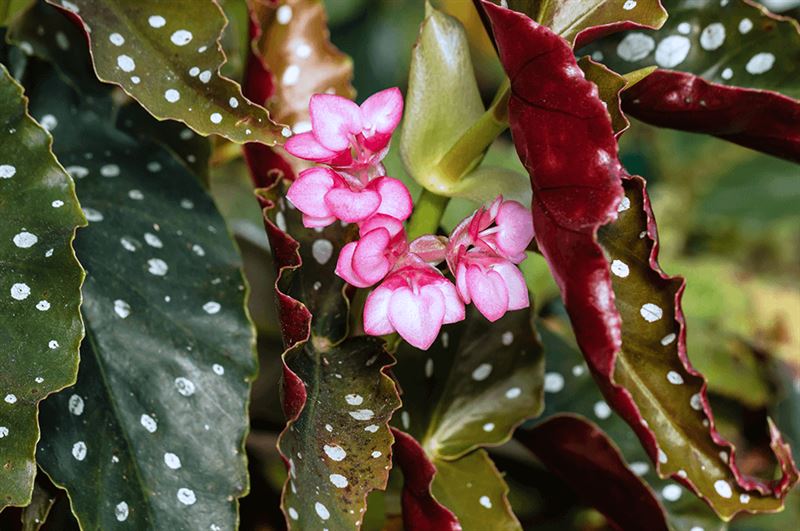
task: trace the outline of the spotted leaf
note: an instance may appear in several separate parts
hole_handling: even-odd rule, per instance
[[[242,97],[240,85],[218,73],[226,59],[218,40],[227,21],[215,0],[182,0],[165,3],[154,0],[131,2],[124,0],[47,0],[52,4],[62,8],[80,19],[89,38],[95,69],[101,80],[119,85],[157,118],[180,120],[202,135],[217,134],[239,143],[251,141],[274,145],[280,138],[280,127],[273,123],[265,109]]]
[[[588,50],[619,73],[654,64],[663,68],[626,93],[622,104],[626,113],[654,125],[709,134],[781,157],[800,162],[800,134],[796,125],[800,118],[800,51],[800,24],[792,18],[773,15],[760,5],[744,0],[691,2],[687,0],[672,0],[666,4],[671,12],[669,22],[658,32],[635,31],[604,40]]]
[[[403,392],[403,407],[393,423],[416,438],[437,470],[447,470],[434,476],[432,491],[435,498],[454,512],[465,529],[478,528],[485,517],[495,520],[511,529],[519,525],[505,501],[505,485],[484,452],[476,449],[483,446],[500,444],[508,440],[515,427],[526,419],[536,416],[542,409],[542,387],[543,359],[540,346],[531,327],[529,310],[510,312],[494,323],[489,323],[474,307],[470,307],[465,321],[446,327],[435,344],[425,352],[404,343],[398,349],[398,364],[394,371]],[[453,490],[453,480],[469,475],[488,492],[478,495],[479,490]],[[489,512],[479,509],[481,496],[493,501],[482,504]]]
[[[545,393],[545,410],[537,421],[546,424],[553,419],[558,421],[540,432],[536,426],[530,435],[518,431],[516,435],[530,449],[535,450],[547,467],[569,485],[584,503],[596,508],[624,529],[633,521],[648,522],[647,529],[663,529],[665,516],[671,529],[686,531],[699,527],[707,531],[723,531],[728,528],[709,507],[672,479],[660,477],[631,427],[609,406],[595,382],[564,316],[539,320],[537,324],[546,356]],[[569,476],[569,466],[581,460],[588,460],[583,466],[595,468],[592,478],[585,472]],[[604,488],[597,488],[591,481],[603,477]],[[626,502],[619,503],[618,494],[621,490],[627,492]],[[543,437],[548,432],[563,434],[550,439]],[[619,457],[620,453],[627,473],[619,465]],[[564,426],[571,426],[569,432],[563,433]],[[566,421],[562,420],[565,413],[571,417]],[[631,479],[631,473],[642,480]],[[629,503],[635,497],[639,503]]]
[[[265,223],[279,272],[276,288],[283,336],[287,349],[283,355],[283,404],[288,423],[279,440],[279,449],[289,468],[289,476],[284,487],[282,507],[290,528],[304,529],[315,525],[338,529],[360,528],[369,491],[386,488],[393,439],[388,426],[389,419],[400,403],[393,380],[383,371],[394,362],[380,338],[348,336],[349,303],[343,294],[346,285],[334,272],[337,249],[354,236],[356,227],[336,223],[320,231],[303,228],[300,211],[287,207],[283,180],[275,179],[276,173],[263,166],[251,166],[256,182],[271,185],[257,191],[265,211]]]
[[[272,93],[267,97],[266,104],[275,120],[289,125],[294,133],[305,132],[311,129],[308,107],[309,98],[316,93],[334,93],[344,97],[353,98],[356,94],[350,83],[353,75],[352,60],[330,43],[324,4],[319,0],[285,0],[274,3],[263,0],[248,0],[253,24],[256,30],[253,43],[254,59],[261,60],[271,75]],[[254,101],[260,100],[254,96]]]
[[[636,27],[653,28],[660,27],[667,18],[667,13],[659,0],[564,0],[556,2],[545,0],[508,0],[509,8],[525,13],[537,22],[548,27],[555,33],[563,37],[578,48],[595,39],[613,32]]]
[[[686,353],[684,318],[679,304],[684,280],[666,276],[658,266],[656,228],[642,178],[628,176],[619,163],[610,117],[597,95],[596,87],[575,74],[577,66],[568,42],[520,14],[483,2],[505,69],[511,80],[510,121],[516,148],[533,181],[533,220],[539,248],[544,255],[559,286],[580,346],[608,401],[634,429],[662,475],[669,475],[695,491],[725,519],[741,511],[779,511],[783,498],[798,477],[787,448],[773,429],[773,449],[784,473],[773,483],[742,477],[735,464],[732,446],[714,430],[714,422],[705,395],[705,380],[690,365]],[[568,158],[556,155],[568,151],[574,154]],[[530,126],[547,122],[548,128]]]
[[[0,335],[3,339],[0,351],[0,432],[0,509],[9,505],[24,505],[30,502],[36,471],[35,450],[39,435],[38,410],[40,401],[48,395],[75,382],[78,365],[78,349],[84,332],[79,309],[81,300],[80,289],[84,273],[73,252],[72,243],[76,228],[85,224],[74,190],[73,182],[56,160],[51,151],[51,138],[42,126],[55,127],[55,117],[39,113],[41,126],[29,115],[22,88],[13,80],[4,67],[0,66],[0,220],[0,285]]]
[[[245,290],[238,253],[214,204],[193,175],[168,152],[156,144],[131,137],[115,127],[116,110],[110,93],[84,98],[56,72],[40,64],[30,70],[31,111],[36,115],[51,114],[59,125],[53,129],[55,153],[78,182],[77,191],[90,224],[75,241],[76,252],[89,271],[83,291],[87,337],[83,344],[77,384],[46,401],[41,408],[44,430],[37,454],[38,462],[55,483],[68,491],[74,513],[84,529],[110,529],[124,522],[137,529],[195,528],[234,528],[237,520],[237,498],[247,492],[248,482],[243,444],[247,426],[247,402],[256,364],[253,353],[254,335],[244,307]]]

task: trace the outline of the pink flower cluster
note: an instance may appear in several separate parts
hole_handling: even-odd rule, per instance
[[[411,215],[412,202],[409,192],[401,181],[387,176],[381,161],[388,151],[390,138],[402,115],[403,101],[400,90],[393,88],[376,93],[359,106],[348,99],[332,95],[314,95],[310,100],[311,131],[293,136],[284,146],[291,155],[325,165],[303,170],[290,188],[286,196],[303,214],[305,227],[324,227],[338,220],[359,225],[359,239],[344,246],[338,257],[335,273],[353,286],[367,288],[380,283],[369,295],[364,308],[363,323],[366,334],[381,335],[396,332],[413,346],[425,350],[434,342],[442,326],[465,319],[465,304],[472,302],[487,319],[494,322],[509,311],[528,307],[529,300],[524,278],[517,266],[525,257],[525,251],[534,236],[530,211],[519,203],[498,198],[488,208],[481,208],[460,223],[449,237],[426,235],[409,242],[402,223]],[[444,261],[455,279],[454,285],[437,266]]]

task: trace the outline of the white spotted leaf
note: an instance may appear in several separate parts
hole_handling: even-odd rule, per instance
[[[22,89],[11,77],[4,67],[0,66],[0,220],[0,336],[2,344],[0,348],[0,471],[0,509],[10,505],[24,505],[30,502],[36,471],[34,453],[39,436],[38,411],[40,401],[48,395],[74,383],[78,366],[78,350],[83,334],[79,308],[81,300],[80,289],[84,273],[73,252],[72,243],[76,227],[86,225],[75,194],[73,181],[53,156],[50,136],[28,113]]]
[[[70,12],[81,20],[89,38],[96,73],[102,81],[118,84],[157,118],[180,120],[202,135],[218,134],[237,143],[258,142],[272,145],[281,138],[279,126],[272,122],[266,109],[243,98],[240,85],[218,73],[226,58],[218,41],[227,22],[216,0],[177,0],[166,2],[155,0],[141,0],[134,2],[126,0],[47,0],[52,4]]]
[[[393,425],[416,438],[439,473],[433,479],[432,494],[457,516],[466,530],[486,521],[497,521],[501,528],[515,529],[519,526],[504,497],[505,485],[482,447],[499,445],[507,441],[520,423],[539,414],[543,408],[544,362],[541,346],[531,325],[530,309],[511,312],[492,324],[473,307],[468,307],[466,320],[444,327],[434,346],[423,352],[403,342],[397,351],[398,365],[393,369],[403,392],[403,408],[393,417]],[[487,492],[465,488],[451,489],[455,477],[472,479],[458,482],[480,484]],[[484,494],[493,501],[488,508],[477,503]]]
[[[45,401],[42,408],[43,432],[37,455],[40,465],[57,485],[68,490],[73,511],[83,529],[114,529],[122,522],[134,529],[233,529],[237,521],[237,499],[248,491],[248,477],[243,445],[248,424],[247,403],[255,368],[253,329],[245,311],[245,290],[239,255],[216,208],[195,177],[174,156],[158,144],[124,134],[113,121],[118,117],[109,89],[97,88],[92,98],[83,98],[57,73],[38,64],[36,78],[30,80],[31,106],[34,115],[51,114],[60,124],[53,131],[55,153],[77,178],[77,192],[91,224],[76,238],[75,247],[88,272],[83,291],[87,337],[83,344],[77,384]],[[203,248],[203,257],[194,251],[195,245]]]
[[[659,0],[562,0],[555,2],[547,0],[509,0],[508,5],[511,9],[525,13],[532,19],[545,26],[574,45],[580,46],[598,37],[620,28],[632,26],[655,28],[660,27],[667,18],[667,13]]]
[[[635,30],[606,38],[583,50],[588,52],[614,70],[623,73],[653,65],[660,67],[694,74],[708,81],[724,85],[777,91],[795,98],[800,97],[800,24],[792,18],[773,15],[762,6],[745,0],[720,1],[716,0],[665,0],[670,15],[668,21],[657,31]]]
[[[303,228],[299,211],[286,205],[282,181],[257,192],[264,206],[267,231],[280,273],[276,284],[284,342],[290,347],[283,353],[283,406],[289,421],[279,440],[279,450],[288,463],[289,475],[283,489],[282,508],[290,529],[322,528],[337,529],[360,529],[366,506],[366,497],[373,490],[386,488],[393,439],[387,423],[400,402],[394,382],[384,371],[395,361],[386,351],[384,341],[374,337],[348,335],[349,307],[343,292],[346,285],[335,273],[336,251],[356,234],[357,226],[335,223],[320,231]]]

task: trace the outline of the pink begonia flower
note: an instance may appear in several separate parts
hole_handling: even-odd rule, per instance
[[[321,167],[314,167],[302,171],[287,191],[287,197],[303,214],[303,223],[305,227],[325,227],[337,219],[350,223],[363,221],[376,214],[384,214],[404,221],[410,215],[412,208],[412,201],[408,190],[401,181],[388,177],[378,177],[365,184],[351,176],[337,173],[329,168]]]
[[[340,252],[335,272],[340,277],[352,285],[361,288],[369,287],[383,279],[401,256],[409,250],[405,232],[401,221],[390,216],[378,214],[361,224],[359,228],[360,237],[358,241],[347,243]]]
[[[456,280],[457,291],[465,303],[473,302],[481,313],[490,321],[494,322],[508,311],[529,307],[529,296],[523,275],[516,265],[525,259],[525,251],[533,237],[532,217],[530,211],[515,201],[503,201],[501,196],[488,208],[481,208],[454,229],[448,248],[447,259],[448,265]]]
[[[411,345],[423,350],[428,349],[437,337],[442,325],[456,322],[465,319],[465,307],[453,284],[443,276],[438,269],[412,254],[410,254],[402,267],[394,270],[367,298],[364,309],[364,331],[370,335],[383,335],[396,332]]]
[[[312,127],[311,131],[297,134],[288,139],[284,146],[287,152],[299,158],[316,162],[328,164],[334,167],[351,169],[379,165],[388,150],[388,146],[391,136],[401,119],[403,110],[403,98],[399,88],[390,88],[372,95],[359,106],[350,100],[341,96],[326,94],[316,94],[311,97],[309,107]]]

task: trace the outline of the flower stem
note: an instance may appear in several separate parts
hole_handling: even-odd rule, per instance
[[[408,223],[407,232],[409,240],[412,241],[418,237],[427,234],[435,234],[437,231],[446,207],[450,198],[438,195],[423,188],[420,196],[416,201],[413,213]]]
[[[437,165],[437,173],[451,182],[457,182],[472,169],[480,163],[483,155],[495,140],[508,126],[508,100],[510,96],[510,83],[507,77],[499,88],[491,105],[474,124],[470,126],[442,158]]]

